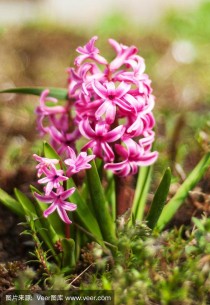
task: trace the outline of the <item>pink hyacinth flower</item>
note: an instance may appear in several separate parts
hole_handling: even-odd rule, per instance
[[[76,140],[80,137],[80,133],[78,129],[73,130],[72,133],[67,133],[62,130],[58,130],[55,126],[51,126],[47,128],[47,130],[51,137],[51,143],[52,145],[56,150],[59,154],[64,152],[65,151],[67,146],[71,146],[74,147],[75,143]]]
[[[124,159],[122,162],[116,163],[109,163],[104,166],[105,169],[110,170],[111,170],[116,174],[120,176],[124,176],[133,175],[137,173],[139,165],[140,166],[146,166],[150,165],[155,162],[158,156],[158,152],[145,152],[142,146],[139,145],[131,139],[125,139],[124,142],[127,148],[127,149],[121,145],[117,144],[116,143],[115,148],[118,154]]]
[[[90,155],[88,156],[86,152],[81,152],[77,157],[73,149],[69,147],[67,147],[67,153],[69,157],[64,162],[68,167],[66,174],[69,178],[73,174],[77,173],[82,170],[91,168],[91,165],[88,163],[95,158],[95,155]]]
[[[76,210],[77,206],[76,204],[66,201],[64,200],[68,198],[74,193],[75,189],[74,187],[69,189],[69,190],[64,191],[62,187],[61,187],[57,189],[57,192],[52,191],[47,195],[41,195],[37,193],[34,193],[35,197],[42,202],[49,204],[51,203],[50,207],[44,211],[43,215],[46,219],[51,213],[53,213],[56,209],[58,213],[63,222],[68,223],[66,224],[71,224],[72,222],[69,218],[66,211],[72,211]]]
[[[114,122],[116,114],[116,106],[117,106],[121,109],[128,112],[132,110],[131,106],[129,104],[126,100],[126,94],[130,89],[130,85],[123,82],[116,88],[114,82],[106,82],[103,86],[100,82],[96,81],[95,80],[92,84],[92,86],[96,94],[102,99],[102,103],[96,111],[95,116],[97,120],[105,113],[105,117],[107,124],[111,124]]]
[[[53,164],[54,165],[59,163],[59,160],[55,159],[52,159],[41,157],[35,154],[33,154],[34,159],[38,162],[40,163],[36,166],[37,172],[37,176],[40,177],[44,172],[44,170]]]
[[[95,130],[91,127],[89,122],[88,119],[85,119],[80,122],[79,127],[81,134],[86,138],[87,138],[91,140],[81,149],[85,151],[89,148],[93,148],[93,153],[97,156],[104,159],[106,161],[110,162],[114,160],[114,153],[112,149],[108,143],[111,143],[116,141],[121,138],[124,133],[125,129],[125,127],[121,125],[117,127],[110,131],[108,129],[108,125],[104,122],[98,122],[95,127]],[[103,154],[104,151],[104,156]]]
[[[65,113],[66,111],[65,107],[57,105],[57,106],[50,107],[46,105],[46,102],[51,102],[56,103],[59,101],[55,98],[51,97],[48,96],[50,91],[47,89],[43,91],[40,97],[40,104],[36,109],[36,113],[41,116],[56,114],[61,113]]]
[[[45,188],[45,191],[46,195],[49,195],[53,188],[58,188],[61,186],[60,183],[69,179],[65,176],[63,176],[63,170],[57,170],[53,164],[52,164],[50,168],[45,168],[43,171],[43,173],[47,176],[38,180],[38,183],[43,184],[47,184]]]
[[[130,58],[138,52],[138,49],[134,46],[129,47],[119,43],[113,39],[109,39],[109,42],[111,45],[115,50],[117,54],[116,58],[109,64],[109,69],[112,71],[116,70],[126,63],[126,60],[130,59]]]
[[[81,54],[76,58],[74,63],[77,66],[81,65],[82,62],[87,59],[92,59],[99,63],[99,64],[103,64],[106,65],[107,63],[106,59],[103,57],[99,55],[99,49],[94,46],[95,42],[98,38],[99,37],[95,36],[90,39],[90,41],[83,47],[79,47],[75,50]]]

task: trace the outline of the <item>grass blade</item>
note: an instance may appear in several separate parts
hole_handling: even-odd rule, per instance
[[[12,88],[0,91],[0,93],[11,93],[24,94],[35,95],[40,96],[43,91],[46,90],[46,87],[24,87],[22,88]],[[66,89],[60,88],[47,88],[50,90],[49,95],[49,96],[62,100],[67,100],[68,98],[68,92]]]
[[[177,192],[174,196],[164,208],[160,217],[157,224],[157,229],[162,230],[168,222],[169,222],[186,198],[188,194],[189,191],[193,189],[200,180],[210,165],[210,152],[203,157],[187,178],[180,187]]]
[[[168,193],[169,191],[171,180],[171,172],[170,168],[167,168],[159,185],[155,193],[154,198],[151,205],[148,215],[146,219],[148,227],[152,229],[154,228],[160,216],[166,202]]]

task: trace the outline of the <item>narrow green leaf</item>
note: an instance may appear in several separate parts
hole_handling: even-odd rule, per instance
[[[80,195],[80,194],[77,189],[76,189],[74,193],[72,194],[70,199],[73,203],[77,204],[77,208],[74,212],[77,216],[82,225],[84,226],[86,230],[92,234],[98,243],[103,244],[103,238],[98,224],[88,205],[87,204]],[[67,188],[76,187],[72,179],[67,180]]]
[[[0,189],[0,201],[3,204],[13,212],[19,216],[25,216],[25,213],[20,203],[4,191],[5,190]]]
[[[61,240],[61,242],[63,250],[62,270],[66,272],[69,272],[74,267],[76,263],[75,258],[75,243],[73,239],[67,239],[65,238]]]
[[[152,166],[149,166],[145,167],[141,167],[139,171],[136,187],[136,190],[133,202],[132,209],[132,213],[134,217],[135,221],[137,219],[141,221],[143,218],[145,208],[148,192],[150,185],[151,180]]]
[[[24,94],[35,95],[40,96],[43,91],[47,89],[44,87],[25,87],[23,88],[12,88],[0,91],[0,93],[11,93]],[[67,89],[59,88],[48,88],[50,91],[49,95],[52,97],[63,100],[67,100],[68,98],[68,93]]]
[[[88,186],[92,202],[93,208],[94,208],[96,217],[102,233],[104,240],[112,244],[116,244],[115,229],[115,225],[110,214],[108,210],[108,206],[106,202],[101,183],[97,170],[94,160],[93,160],[89,163],[91,164],[91,168],[86,171]],[[89,149],[89,154],[93,153]]]
[[[54,149],[46,142],[43,143],[44,154],[46,158],[55,159],[61,160],[60,159],[60,157]]]
[[[15,194],[19,202],[20,202],[25,213],[25,216],[29,216],[32,221],[33,219],[37,234],[38,232],[47,246],[51,251],[56,260],[57,256],[54,249],[54,243],[59,239],[53,238],[56,236],[53,236],[52,232],[47,220],[44,222],[42,221],[43,217],[41,210],[29,200],[29,198],[19,190],[15,188]]]
[[[154,228],[160,216],[167,199],[167,196],[169,191],[171,180],[171,172],[170,168],[167,168],[157,189],[154,196],[148,215],[146,219],[148,227],[152,229]]]
[[[15,195],[18,201],[20,202],[25,213],[25,215],[32,216],[33,218],[36,217],[36,211],[34,205],[25,194],[23,194],[20,190],[16,189],[13,191],[15,191]]]
[[[210,165],[210,152],[204,156],[182,184],[174,196],[164,208],[160,217],[157,224],[157,229],[162,230],[175,214],[178,209],[184,201],[188,195],[188,192],[194,188],[200,180]]]

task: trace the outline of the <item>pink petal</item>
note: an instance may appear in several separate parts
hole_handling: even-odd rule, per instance
[[[119,99],[120,98],[126,94],[130,89],[131,85],[124,83],[126,82],[121,82],[117,89],[116,90],[116,95]]]
[[[95,132],[90,125],[89,121],[87,120],[89,119],[86,119],[82,121],[79,124],[79,129],[81,133],[84,137],[89,138],[87,139],[95,138],[96,135]]]
[[[121,138],[123,135],[125,131],[125,127],[122,125],[119,126],[108,132],[105,136],[105,141],[110,142],[114,142]]]
[[[62,208],[68,211],[73,211],[77,209],[77,205],[73,203],[69,202],[63,202],[62,204]]]
[[[95,81],[92,82],[92,86],[96,94],[102,98],[102,99],[106,99],[107,97],[107,90],[100,82],[95,80]]]
[[[57,207],[57,210],[59,215],[63,222],[68,223],[66,224],[71,224],[72,222],[69,218],[65,210],[59,207]]]
[[[46,218],[52,213],[56,210],[57,206],[53,203],[50,207],[43,212],[43,216]]]
[[[61,197],[63,200],[69,197],[75,192],[76,188],[74,187],[73,187],[69,189],[63,192],[62,191]]]
[[[110,146],[106,143],[101,143],[101,146],[104,152],[105,152],[106,158],[107,161],[110,162],[114,160],[114,155],[113,151]]]
[[[41,195],[35,192],[34,194],[36,198],[42,202],[47,203],[51,203],[53,199],[52,196]]]

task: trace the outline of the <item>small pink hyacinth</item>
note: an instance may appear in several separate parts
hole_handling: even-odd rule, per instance
[[[115,85],[113,82],[106,82],[103,86],[100,82],[96,81],[92,83],[93,88],[96,94],[102,99],[102,103],[100,107],[96,110],[95,114],[97,121],[104,113],[105,115],[106,123],[111,124],[115,121],[116,113],[116,106],[117,106],[125,111],[131,111],[132,109],[126,99],[126,94],[129,90],[131,86],[130,85],[123,82],[122,81],[116,90]]]
[[[49,195],[53,188],[58,188],[61,186],[60,183],[69,179],[67,178],[69,177],[63,176],[63,170],[57,170],[53,164],[49,167],[51,168],[45,168],[43,171],[43,173],[47,176],[38,180],[38,183],[43,184],[47,184],[45,188],[45,191],[46,195]]]
[[[117,163],[108,163],[105,165],[105,169],[110,170],[111,170],[116,174],[120,176],[125,176],[137,174],[138,166],[146,166],[150,165],[155,162],[158,156],[157,152],[151,152],[147,151],[145,152],[143,148],[143,145],[139,145],[131,139],[125,139],[124,142],[127,148],[127,149],[121,145],[117,144],[115,145],[115,149],[122,159],[125,159],[121,162]]]
[[[38,162],[40,163],[36,166],[37,172],[37,176],[39,177],[44,173],[45,169],[46,169],[53,164],[54,165],[58,164],[59,162],[60,161],[56,159],[52,159],[41,157],[35,154],[33,154],[34,159]]]
[[[113,39],[109,39],[109,42],[111,45],[115,50],[117,54],[116,58],[109,64],[110,71],[115,70],[122,66],[122,65],[126,63],[126,60],[130,59],[130,58],[138,52],[138,49],[134,46],[129,47],[119,43]]]
[[[62,106],[56,106],[52,107],[46,106],[46,102],[49,102],[58,103],[58,100],[56,98],[50,97],[48,96],[51,90],[47,89],[43,91],[40,97],[40,106],[37,107],[36,112],[37,114],[42,115],[48,115],[58,113],[62,113],[66,112],[65,108]]]
[[[79,171],[91,168],[91,165],[88,163],[95,158],[95,155],[90,155],[88,156],[86,152],[81,152],[77,157],[73,149],[69,147],[67,147],[67,153],[69,157],[64,162],[68,167],[66,174],[69,177],[76,173],[80,172]]]
[[[99,37],[95,36],[90,39],[90,41],[83,47],[79,47],[76,49],[81,55],[78,56],[75,60],[75,65],[80,65],[84,60],[89,59],[93,59],[97,62],[101,64],[102,64],[106,65],[107,63],[106,59],[98,54],[99,52],[98,48],[97,48],[94,46],[95,42],[98,38]]]
[[[91,127],[89,122],[87,119],[80,122],[79,128],[82,135],[90,140],[81,150],[85,151],[89,148],[93,148],[93,153],[98,157],[103,158],[107,161],[110,162],[114,160],[114,153],[112,149],[108,143],[111,143],[116,141],[121,138],[124,133],[125,129],[124,126],[121,125],[117,127],[110,131],[109,131],[108,127],[105,122],[100,122],[95,124],[95,130]],[[104,156],[103,154],[104,151]]]
[[[75,189],[74,187],[64,191],[63,187],[60,186],[56,191],[57,192],[52,191],[47,195],[41,195],[37,193],[34,193],[35,197],[42,202],[49,204],[51,203],[50,207],[44,211],[43,215],[46,219],[51,213],[53,213],[56,209],[58,213],[63,222],[70,224],[73,222],[70,220],[66,211],[72,211],[76,210],[77,206],[76,204],[64,200],[68,198],[74,193]]]

